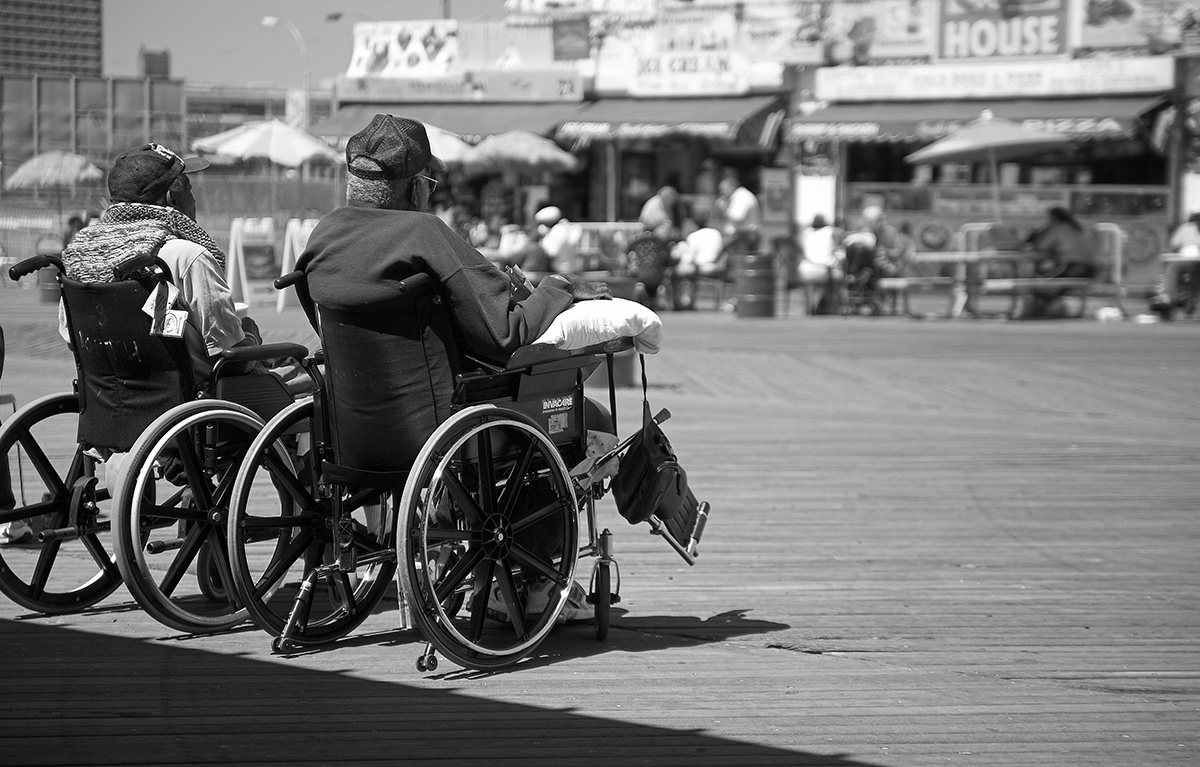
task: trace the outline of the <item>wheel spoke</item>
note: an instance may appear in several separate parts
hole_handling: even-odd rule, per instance
[[[527,475],[537,448],[536,444],[531,441],[523,451],[508,477],[499,504],[501,514],[506,518],[511,519],[517,504],[526,485],[523,480]]]
[[[119,569],[97,536],[93,534],[82,536],[81,540],[93,559],[109,577],[120,578]]]
[[[449,571],[444,573],[439,581],[434,585],[436,601],[440,602],[444,601],[450,597],[473,571],[483,558],[483,551],[477,548],[468,551]]]
[[[311,531],[305,530],[280,554],[274,558],[257,583],[254,592],[256,597],[261,599],[284,577],[291,567],[302,555],[307,555],[314,541],[315,537]],[[308,557],[306,556],[306,573],[308,569]]]
[[[566,578],[555,566],[553,562],[541,559],[519,545],[515,544],[510,548],[510,556],[524,567],[533,569],[545,577],[551,579],[561,586],[566,584]]]
[[[45,587],[47,583],[61,544],[60,540],[55,540],[46,543],[42,546],[34,572],[29,584],[31,596],[36,599],[41,597],[45,592]]]
[[[553,501],[521,518],[512,522],[512,529],[514,534],[523,530],[541,521],[550,517],[556,513],[567,507],[564,498],[560,497]]]
[[[36,470],[38,475],[45,483],[49,492],[57,498],[68,494],[68,486],[60,476],[51,461],[33,436],[31,432],[27,426],[21,432],[16,440],[23,448],[30,462]],[[73,462],[79,458],[78,447]]]
[[[208,538],[210,543],[211,555],[216,562],[216,572],[217,578],[226,596],[227,603],[235,609],[240,607],[236,589],[231,579],[231,568],[227,553],[227,542],[224,530],[219,527],[212,527]],[[198,573],[200,578],[206,577],[204,573]],[[211,543],[215,538],[216,544]]]
[[[273,449],[268,448],[263,450],[264,456],[264,467],[276,488],[284,490],[291,499],[303,510],[308,511],[316,506],[316,501],[310,491],[301,484],[297,477],[291,472],[292,467],[284,462],[283,458]]]
[[[483,559],[479,566],[480,572],[476,573],[476,583],[478,590],[473,601],[469,631],[469,637],[472,642],[478,642],[482,635],[485,621],[495,563],[493,559]]]
[[[196,557],[207,536],[203,525],[193,525],[186,535],[183,543],[159,584],[158,589],[169,598]]]
[[[457,477],[452,472],[444,471],[441,476],[442,483],[448,490],[457,506],[467,518],[472,525],[482,525],[486,516]]]
[[[213,504],[210,493],[211,489],[205,477],[201,460],[196,451],[196,446],[193,429],[185,429],[175,435],[174,442],[186,475],[187,484],[192,490],[196,505],[201,508],[212,508]]]
[[[506,558],[502,558],[497,561],[499,568],[497,579],[505,605],[516,634],[520,637],[526,636],[527,630],[524,614],[524,604],[518,595],[518,589],[512,571],[511,565]]]
[[[478,496],[482,511],[485,517],[494,513],[496,507],[494,462],[491,437],[488,430],[484,430],[477,435],[478,460],[477,464],[478,484]]]

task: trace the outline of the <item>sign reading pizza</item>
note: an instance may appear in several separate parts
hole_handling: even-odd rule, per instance
[[[1058,56],[1067,53],[1067,0],[942,0],[938,50],[940,59],[973,60],[1021,57]]]

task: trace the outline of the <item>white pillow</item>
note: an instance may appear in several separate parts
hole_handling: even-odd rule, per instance
[[[632,337],[636,349],[641,353],[654,354],[660,350],[662,338],[662,322],[655,312],[639,303],[626,299],[615,298],[608,300],[587,300],[578,302],[557,316],[546,331],[534,343],[552,344],[560,349],[573,350],[625,337]]]

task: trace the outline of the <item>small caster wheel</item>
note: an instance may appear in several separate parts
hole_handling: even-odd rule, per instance
[[[274,638],[272,642],[272,650],[276,653],[289,653],[297,647],[292,641],[281,636]]]
[[[428,669],[426,661],[425,656],[419,656],[416,662],[416,667],[419,672],[423,673],[427,671]]]
[[[436,670],[439,664],[438,659],[433,655],[431,654],[425,658],[425,662],[426,670],[431,672]]]

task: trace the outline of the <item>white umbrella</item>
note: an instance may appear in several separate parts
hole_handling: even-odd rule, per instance
[[[552,140],[525,130],[511,130],[489,136],[471,149],[464,161],[465,170],[470,174],[479,175],[490,173],[499,173],[507,170],[530,173],[545,171],[575,171],[580,161],[572,154],[562,149]]]
[[[904,159],[911,164],[925,164],[986,161],[990,164],[997,219],[1001,219],[1000,201],[999,162],[1048,150],[1066,147],[1072,142],[1069,136],[1030,129],[1012,121],[996,117],[990,110],[984,110],[980,117],[968,123],[951,134],[909,155]]]
[[[310,160],[318,159],[337,160],[340,154],[303,129],[293,127],[277,119],[272,120],[251,122],[227,131],[193,141],[192,147],[195,151],[245,159],[263,158],[282,166],[297,167]]]
[[[471,150],[471,146],[457,135],[441,128],[430,124],[425,124],[432,153],[451,166],[461,165]]]

